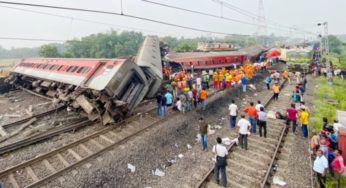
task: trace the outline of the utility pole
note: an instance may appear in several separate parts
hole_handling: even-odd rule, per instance
[[[321,26],[323,25],[324,27],[324,37],[321,36],[321,45],[323,45],[323,48],[322,48],[324,52],[326,59],[326,65],[327,71],[331,71],[331,68],[329,58],[329,48],[328,31],[328,22],[323,22],[325,23],[319,23],[316,25]]]
[[[263,44],[266,45],[265,37],[267,34],[267,28],[265,16],[264,4],[263,0],[259,0],[258,9],[259,12],[257,20],[258,22],[257,34],[259,37],[263,37]]]

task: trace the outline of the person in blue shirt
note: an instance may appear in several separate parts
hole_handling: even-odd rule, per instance
[[[268,90],[270,90],[270,84],[272,80],[270,76],[267,76],[265,80],[264,81],[265,85],[266,84]]]
[[[164,95],[166,99],[166,105],[168,106],[172,106],[173,102],[173,95],[169,92],[167,91],[165,95]]]
[[[246,91],[247,79],[245,75],[244,74],[241,80],[241,82],[244,94]]]

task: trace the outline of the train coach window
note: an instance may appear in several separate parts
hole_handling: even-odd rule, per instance
[[[114,65],[107,65],[107,67],[105,68],[109,69],[113,69]]]
[[[89,67],[83,67],[85,66],[81,67],[80,67],[77,72],[78,73],[84,74],[88,72],[90,69]]]
[[[48,65],[44,68],[48,70],[49,69],[50,71],[53,66],[54,65],[48,64]]]
[[[57,71],[60,71],[61,70],[63,66],[61,64],[57,69]]]
[[[78,66],[74,66],[74,68],[70,71],[72,72],[76,72],[76,71],[78,68]]]
[[[70,72],[74,66],[69,66],[66,71],[66,72]]]

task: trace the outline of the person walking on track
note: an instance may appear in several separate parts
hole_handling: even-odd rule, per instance
[[[205,88],[202,88],[201,92],[200,90],[200,98],[203,110],[207,109],[206,108],[206,102],[208,95],[208,94]]]
[[[228,152],[225,146],[223,145],[222,144],[222,139],[219,137],[218,136],[216,140],[218,144],[213,147],[213,154],[214,152],[216,156],[216,160],[214,170],[214,177],[217,183],[218,184],[223,185],[221,186],[226,187],[227,185],[227,178],[226,174],[227,158]],[[220,175],[221,177],[221,183],[220,180]]]
[[[230,106],[229,104],[229,109],[230,115],[229,113],[230,127],[232,129],[234,129],[236,124],[236,120],[238,111],[238,106],[236,105],[234,100],[232,100]]]
[[[265,83],[268,90],[270,90],[270,84],[272,80],[273,79],[269,76],[268,75],[264,81],[264,83]]]
[[[267,115],[265,111],[264,113],[264,107],[260,107],[260,111],[258,113],[258,117],[259,133],[261,138],[262,136],[262,128],[263,130],[263,135],[265,139],[267,135],[267,126],[266,117]]]
[[[207,150],[207,137],[208,129],[208,125],[204,120],[203,118],[199,118],[199,133],[201,137],[201,143],[203,152],[205,150]]]
[[[247,81],[248,81],[245,75],[243,75],[241,79],[241,81],[243,93],[246,93]]]
[[[252,102],[250,102],[250,106],[247,106],[244,110],[244,112],[248,114],[249,118],[249,122],[251,123],[251,132],[255,134],[256,134],[256,120],[258,116],[256,108],[254,107],[254,103]]]
[[[241,115],[241,119],[238,121],[237,125],[239,128],[238,127],[239,139],[239,143],[242,149],[248,150],[247,149],[247,137],[250,132],[249,132],[251,128],[251,125],[249,121],[245,119],[245,115]]]
[[[276,82],[272,87],[273,94],[273,98],[276,102],[278,100],[280,91],[280,87],[278,83]]]
[[[290,125],[292,121],[292,132],[295,133],[297,125],[297,118],[298,112],[295,108],[295,104],[291,104],[291,107],[286,110],[287,114],[287,118],[286,123],[287,126],[291,126]]]

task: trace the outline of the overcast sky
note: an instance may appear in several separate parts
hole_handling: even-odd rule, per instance
[[[105,32],[112,29],[117,31],[128,30],[142,31],[146,34],[154,34],[162,36],[182,36],[186,37],[205,36],[209,37],[220,36],[215,34],[186,30],[135,19],[118,16],[50,9],[0,4],[0,37],[38,38],[60,40],[67,40],[80,37],[99,32]],[[290,29],[288,27],[297,27],[301,29],[315,33],[322,29],[317,27],[315,23],[327,21],[329,25],[329,33],[334,34],[346,34],[346,15],[345,11],[346,5],[346,0],[264,0],[264,7],[266,20],[268,25],[267,32],[271,34],[299,37],[316,36]],[[140,0],[123,0],[123,10],[125,14],[143,17],[196,28],[218,32],[251,35],[256,33],[258,27],[254,25],[243,24],[225,20],[203,16],[159,6],[147,3]],[[153,1],[216,15],[222,15],[226,17],[257,24],[257,20],[252,16],[246,16],[224,6],[221,8],[220,4],[216,3],[212,0],[151,0]],[[120,0],[30,0],[14,0],[11,2],[20,2],[81,8],[115,12],[120,13]],[[258,16],[258,0],[221,0],[247,11]],[[29,47],[38,46],[48,42],[30,41],[6,40],[0,39],[0,45],[5,48],[18,47]],[[27,10],[31,10],[64,16],[65,18],[29,12],[22,10],[12,9],[7,7],[13,7]],[[104,24],[99,24],[82,21],[80,19],[106,23]],[[280,23],[280,27],[276,24]]]

